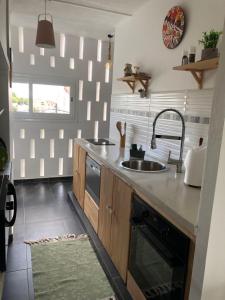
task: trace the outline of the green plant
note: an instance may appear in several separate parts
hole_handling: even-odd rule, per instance
[[[203,45],[205,49],[208,48],[216,48],[217,46],[217,44],[221,34],[222,34],[222,31],[218,31],[212,30],[211,31],[207,33],[208,32],[203,32],[203,35],[201,40],[198,41],[200,42],[198,43],[203,44]]]

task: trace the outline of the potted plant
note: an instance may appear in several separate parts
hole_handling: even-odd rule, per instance
[[[213,58],[218,57],[218,49],[217,47],[218,41],[222,32],[220,31],[211,30],[210,32],[203,32],[203,35],[201,40],[198,41],[200,42],[198,43],[203,44],[204,48],[202,51],[201,59],[204,60]]]

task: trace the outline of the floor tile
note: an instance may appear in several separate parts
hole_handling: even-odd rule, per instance
[[[28,285],[29,300],[34,300],[34,293],[33,282],[32,273],[32,269],[28,269],[27,271]]]
[[[27,264],[27,268],[30,269],[32,268],[31,253],[31,249],[30,245],[26,245],[26,254]]]
[[[2,300],[29,300],[28,285],[27,270],[20,270],[22,271],[10,272],[6,273],[5,284],[3,292],[3,296]]]
[[[48,237],[54,237],[59,235],[63,235],[67,233],[67,230],[65,229],[64,222],[62,221],[52,221],[54,222],[48,221],[50,222],[39,222],[27,224],[25,231],[25,240],[36,240]]]
[[[26,245],[22,242],[17,244],[12,243],[9,247],[8,249],[7,264],[7,272],[22,270],[26,269],[27,267],[26,249]]]
[[[24,210],[23,207],[19,208],[18,206],[16,219],[15,226],[18,224],[19,225],[24,224],[25,220]]]
[[[49,183],[47,182],[39,182],[37,183],[33,183],[23,184],[23,191],[24,203],[24,207],[33,206],[37,207],[35,206],[46,204],[53,201],[52,194],[52,192],[49,186]]]
[[[25,224],[20,224],[16,223],[13,230],[13,244],[18,243],[20,243],[24,241],[25,233]]]
[[[25,223],[43,222],[50,221],[54,221],[61,220],[67,218],[72,218],[74,214],[66,203],[63,204],[65,205],[59,205],[52,203],[47,203],[49,204],[44,204],[35,206],[31,206],[25,207]]]
[[[82,225],[78,218],[78,217],[77,215],[74,219],[70,219],[63,221],[65,229],[66,229],[67,233],[82,234],[86,233],[85,232],[85,230]]]

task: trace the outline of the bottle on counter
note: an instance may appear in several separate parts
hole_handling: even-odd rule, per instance
[[[189,58],[189,63],[195,63],[196,53],[196,47],[192,46],[190,47]]]
[[[184,65],[188,64],[188,51],[187,50],[183,50],[182,63],[182,65]]]

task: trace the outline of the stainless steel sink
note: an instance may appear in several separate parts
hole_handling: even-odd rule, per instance
[[[166,165],[163,164],[155,161],[143,160],[131,160],[127,161],[123,161],[120,163],[121,167],[122,167],[128,170],[139,172],[144,172],[148,173],[161,172],[168,170],[167,169]]]

